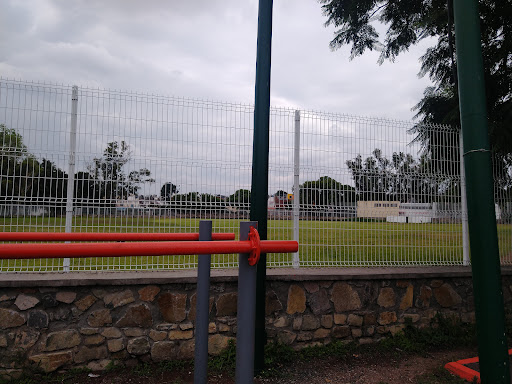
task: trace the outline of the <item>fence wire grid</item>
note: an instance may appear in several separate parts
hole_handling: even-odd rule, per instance
[[[213,232],[238,232],[239,221],[249,219],[254,109],[252,105],[226,103],[126,92],[34,83],[0,79],[0,232],[197,232],[200,219],[213,220]],[[461,174],[460,131],[450,127],[284,108],[271,108],[268,205],[268,238],[278,240],[297,239],[300,244],[299,252],[293,255],[275,254],[268,256],[268,267],[317,267],[459,265],[469,263],[464,178]],[[0,260],[0,272],[93,271],[188,269],[197,267],[197,256],[140,257],[21,260]],[[501,262],[510,265],[512,258],[512,159],[510,155],[494,155],[495,203]],[[237,255],[214,255],[211,262],[214,268],[237,267]]]

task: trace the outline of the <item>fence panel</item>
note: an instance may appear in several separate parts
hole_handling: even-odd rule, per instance
[[[72,135],[73,87],[0,80],[0,148],[1,152],[0,231],[26,231],[49,232],[70,230],[74,232],[197,232],[199,219],[212,219],[214,232],[237,232],[240,220],[249,219],[253,121],[253,106],[106,90],[77,88],[76,135]],[[463,262],[459,133],[449,127],[417,125],[413,123],[271,107],[268,199],[269,239],[292,239],[298,235],[301,246],[298,255],[268,255],[269,267],[456,265]],[[159,257],[94,258],[69,260],[69,269],[64,268],[64,260],[0,261],[0,272],[171,269],[197,268],[197,258],[193,256],[163,256]],[[512,159],[504,156],[495,158],[496,209],[502,262],[512,262],[512,239],[511,232],[512,200],[510,196]],[[236,255],[219,255],[212,258],[213,268],[233,268],[238,263]],[[67,198],[68,190],[74,197],[71,203]],[[76,137],[75,150],[71,142]]]

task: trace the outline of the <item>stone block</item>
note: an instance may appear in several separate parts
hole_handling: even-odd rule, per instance
[[[287,308],[286,312],[291,315],[297,313],[303,313],[306,308],[306,297],[304,289],[298,285],[292,284],[289,288],[288,293],[287,304]]]
[[[393,335],[393,336],[402,331],[405,327],[405,325],[403,324],[400,324],[396,325],[392,325],[388,327],[389,332]]]
[[[209,334],[213,334],[217,332],[217,327],[215,323],[214,322],[210,322],[208,326],[208,332]]]
[[[364,325],[368,325],[367,326],[371,325],[375,325],[377,322],[377,317],[375,313],[371,312],[369,313],[365,313],[363,317],[364,318],[363,321]]]
[[[26,320],[24,316],[16,311],[4,308],[0,308],[0,328],[3,329],[12,328],[20,326],[24,324]]]
[[[324,314],[328,313],[331,309],[331,305],[326,290],[323,289],[311,294],[309,302],[310,307],[313,313],[317,315]]]
[[[432,289],[426,285],[422,285],[420,288],[420,293],[416,300],[416,307],[421,308],[428,308],[430,305],[430,301],[432,294]]]
[[[315,331],[314,330],[313,337],[315,339],[323,339],[329,337],[331,332],[329,329],[320,328]]]
[[[138,290],[138,292],[140,300],[148,302],[153,302],[155,298],[158,294],[160,292],[160,288],[157,286],[147,286]]]
[[[396,282],[396,286],[399,288],[406,288],[410,285],[410,281],[406,280],[399,280]]]
[[[94,296],[92,295],[88,295],[75,302],[75,306],[81,311],[85,311],[91,307],[97,300],[98,299]]]
[[[61,352],[45,354],[41,354],[30,356],[29,360],[37,364],[37,366],[44,370],[46,372],[52,372],[56,370],[61,367],[71,363],[73,358],[71,350],[66,352]]]
[[[320,322],[322,327],[330,329],[333,325],[333,315],[323,315],[321,318],[321,322]]]
[[[166,331],[173,330],[178,328],[178,325],[176,324],[166,323],[163,323],[156,325],[156,329],[160,331]]]
[[[105,328],[101,333],[101,335],[107,338],[107,339],[120,338],[122,335],[120,330],[116,328],[112,327],[108,328]]]
[[[101,372],[106,370],[111,362],[111,360],[107,359],[102,359],[104,360],[93,361],[88,363],[87,366],[88,369],[94,372]]]
[[[355,328],[351,330],[352,336],[354,338],[360,338],[362,335],[362,330],[359,328]]]
[[[346,324],[347,319],[347,315],[343,314],[336,314],[338,313],[334,314],[334,323],[337,325],[341,325]]]
[[[442,284],[443,286],[443,281],[441,280],[432,280],[430,286],[434,288],[437,288],[441,286]]]
[[[103,343],[105,339],[105,337],[98,334],[96,335],[88,336],[84,338],[84,344],[87,345],[99,345]]]
[[[452,288],[450,284],[445,283],[440,286],[434,289],[434,295],[437,301],[442,307],[446,308],[455,306],[461,304],[462,299],[458,293]]]
[[[169,334],[165,331],[159,331],[152,329],[151,329],[149,333],[149,337],[154,341],[162,341],[166,339],[168,335]]]
[[[229,343],[230,340],[234,340],[234,338],[233,338],[218,334],[214,335],[212,335],[208,337],[208,353],[215,356],[218,355],[228,347]]]
[[[63,303],[68,304],[70,304],[74,302],[76,298],[77,295],[76,292],[73,292],[66,291],[62,292],[57,292],[56,295],[56,300]]]
[[[14,342],[14,348],[20,350],[27,350],[34,346],[40,336],[40,332],[36,331],[32,329],[24,329],[22,328],[15,333]]]
[[[193,330],[181,331],[183,330],[171,330],[169,334],[169,339],[172,340],[187,340],[192,338],[193,336]]]
[[[386,287],[381,289],[377,300],[377,304],[383,308],[387,308],[391,307],[395,305],[395,293],[393,288],[389,287]]]
[[[297,336],[296,340],[298,341],[296,342],[300,342],[311,341],[313,338],[313,334],[309,332],[300,332]]]
[[[219,323],[217,327],[218,331],[221,332],[229,332],[230,330],[230,326],[226,324],[223,323]]]
[[[335,310],[337,312],[341,312],[357,310],[361,308],[361,301],[358,292],[355,290],[348,284],[344,282],[338,282],[334,284],[331,295],[331,301],[333,301]]]
[[[107,343],[108,351],[112,353],[118,352],[124,349],[125,347],[124,340],[120,338],[118,339],[112,339],[107,341]]]
[[[175,360],[177,356],[177,350],[176,343],[171,341],[159,341],[155,342],[151,348],[151,356],[152,360],[156,362],[167,361]]]
[[[33,328],[40,329],[47,328],[49,323],[49,318],[48,314],[44,311],[40,310],[34,310],[29,312],[28,317],[27,324],[28,326]]]
[[[127,351],[132,355],[142,355],[149,352],[150,350],[150,345],[148,339],[145,337],[138,337],[128,341],[127,346]]]
[[[8,341],[6,335],[2,333],[0,333],[0,348],[4,348],[8,346]]]
[[[399,308],[402,311],[412,307],[413,303],[413,295],[414,289],[413,285],[409,285],[406,290],[406,291],[401,300]]]
[[[363,324],[363,316],[354,314],[349,314],[348,319],[348,324],[351,326],[361,327]]]
[[[280,316],[275,320],[273,324],[276,328],[280,328],[287,327],[289,324],[289,320],[288,318],[284,316]]]
[[[101,327],[112,323],[112,319],[111,314],[109,309],[101,309],[94,311],[88,316],[87,323],[92,327]]]
[[[67,330],[49,333],[46,340],[46,351],[53,351],[71,348],[79,345],[81,341],[81,337],[77,331],[72,329]]]
[[[302,328],[303,318],[301,317],[297,317],[293,319],[293,323],[292,326],[293,330],[300,330]]]
[[[151,327],[153,323],[153,319],[149,308],[147,304],[143,303],[130,306],[116,324],[117,327],[136,327],[147,328]]]
[[[177,294],[169,292],[165,292],[159,295],[157,300],[159,307],[161,313],[164,320],[168,322],[174,323],[178,323],[184,320],[186,316],[186,308],[187,294]]]
[[[179,328],[182,330],[188,330],[193,329],[193,324],[190,322],[185,322],[187,323],[183,323],[179,324]]]
[[[318,283],[310,282],[304,282],[303,287],[304,285],[304,287],[308,293],[314,293],[319,291],[319,287]]]
[[[41,301],[43,308],[47,309],[48,308],[53,308],[58,306],[58,302],[55,297],[52,293],[46,293],[48,294],[44,294],[41,298]]]
[[[361,338],[358,340],[360,345],[364,345],[371,344],[375,342],[372,338]]]
[[[96,347],[92,347],[82,346],[79,350],[75,355],[74,359],[75,363],[82,363],[87,362],[93,360],[106,359],[108,356],[107,348],[104,346]]]
[[[332,329],[332,333],[331,333],[334,338],[343,338],[348,337],[351,335],[351,331],[349,326],[336,326]]]
[[[126,337],[137,337],[144,336],[145,334],[145,330],[138,328],[124,328],[123,331]]]
[[[195,340],[188,340],[186,341],[181,343],[178,350],[178,358],[181,359],[193,359],[195,356]]]
[[[226,293],[219,296],[216,303],[217,316],[236,316],[237,312],[237,302],[238,296],[236,292],[232,292],[230,293]]]
[[[297,337],[298,336],[294,333],[289,331],[282,330],[284,331],[280,331],[277,335],[277,339],[279,343],[286,345],[290,345],[294,342]]]
[[[312,315],[305,315],[304,317],[303,315],[302,326],[302,330],[316,330],[319,326],[320,325],[319,321],[317,317]]]
[[[386,312],[382,312],[379,314],[378,323],[381,325],[387,325],[396,322],[397,320],[396,312],[392,311],[388,311]]]
[[[19,294],[16,299],[14,303],[14,305],[19,308],[18,309],[23,311],[34,307],[39,303],[39,301],[36,297],[23,294]]]
[[[103,298],[105,305],[109,308],[116,308],[131,303],[135,301],[133,294],[131,290],[128,289],[121,292],[110,293],[105,295]]]
[[[269,291],[267,291],[266,295],[265,310],[266,316],[269,316],[276,312],[277,312],[283,309],[282,304],[273,290]]]

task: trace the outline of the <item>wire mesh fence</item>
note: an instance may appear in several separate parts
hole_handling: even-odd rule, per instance
[[[0,232],[197,232],[200,219],[212,219],[214,232],[237,232],[240,220],[249,219],[252,150],[253,106],[124,92],[0,80],[0,149],[1,153]],[[299,253],[294,255],[268,255],[268,266],[275,267],[457,265],[469,260],[464,251],[464,209],[459,132],[451,127],[418,125],[413,123],[271,107],[268,199],[269,239],[297,239],[300,243]],[[0,271],[63,271],[170,269],[197,268],[197,257],[192,256],[139,257],[0,261]],[[511,222],[511,157],[495,156],[496,211],[502,263],[510,263],[512,249]],[[237,265],[237,255],[216,255],[212,260],[213,268],[229,268]]]

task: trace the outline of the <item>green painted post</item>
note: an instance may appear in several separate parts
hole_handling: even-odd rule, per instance
[[[258,229],[261,240],[267,240],[267,215],[268,181],[269,131],[271,60],[272,16],[273,0],[259,0],[258,28],[256,70],[255,100],[254,123],[253,150],[252,175],[250,214],[250,221],[258,221]],[[255,346],[254,370],[258,372],[263,369],[264,359],[264,348],[266,343],[265,322],[265,292],[266,270],[266,255],[262,253],[257,269],[256,292]]]
[[[454,8],[460,113],[464,144],[464,158],[466,174],[467,196],[473,284],[477,327],[481,379],[483,384],[510,383],[509,361],[506,342],[504,309],[496,221],[493,194],[493,178],[491,157],[487,126],[487,118],[483,64],[480,35],[480,21],[477,0],[454,0]]]

